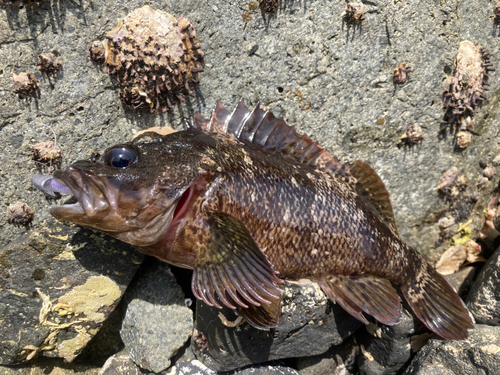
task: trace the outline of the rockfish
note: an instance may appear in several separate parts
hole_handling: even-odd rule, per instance
[[[231,114],[219,102],[208,120],[197,114],[188,129],[160,137],[152,133],[144,135],[130,143],[119,144],[106,150],[100,158],[75,162],[64,171],[56,170],[52,177],[34,176],[34,184],[49,195],[58,192],[73,195],[79,203],[57,206],[50,211],[54,217],[98,230],[130,244],[142,252],[174,265],[193,270],[192,291],[196,297],[211,306],[231,308],[256,328],[267,329],[277,326],[281,307],[281,294],[278,285],[285,280],[305,280],[318,283],[330,300],[337,303],[353,316],[367,324],[365,313],[386,325],[397,324],[401,316],[401,301],[395,289],[397,285],[416,316],[431,330],[446,339],[461,340],[466,338],[473,322],[458,295],[442,276],[416,251],[402,241],[398,234],[388,193],[378,174],[362,161],[343,164],[306,135],[298,135],[295,129],[258,106],[250,111],[241,101]]]

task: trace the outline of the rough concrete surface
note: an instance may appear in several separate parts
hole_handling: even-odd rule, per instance
[[[56,227],[48,209],[59,202],[48,201],[30,186],[30,178],[42,168],[31,160],[30,145],[54,139],[63,151],[63,166],[101,151],[111,144],[128,140],[138,130],[159,125],[181,126],[183,118],[191,118],[198,108],[206,117],[218,98],[229,108],[243,98],[248,106],[261,102],[301,131],[309,134],[342,160],[363,159],[378,171],[390,192],[400,235],[434,262],[440,255],[433,250],[440,240],[435,218],[449,207],[435,189],[442,174],[454,166],[467,176],[471,192],[480,173],[479,159],[492,159],[499,153],[498,100],[500,72],[490,74],[488,99],[477,113],[475,132],[470,146],[463,151],[455,150],[453,136],[441,137],[439,133],[443,112],[440,102],[447,74],[451,74],[460,41],[467,40],[479,43],[491,53],[493,65],[498,67],[500,30],[493,23],[494,1],[462,0],[371,1],[365,3],[367,12],[360,28],[342,25],[341,15],[345,0],[282,0],[277,14],[263,16],[258,10],[251,12],[252,19],[245,23],[241,15],[248,10],[248,0],[149,0],[148,5],[188,19],[193,24],[205,55],[205,66],[197,96],[166,114],[137,113],[124,109],[120,101],[117,82],[89,60],[88,49],[93,40],[102,38],[126,14],[146,2],[139,0],[113,2],[98,0],[45,0],[39,5],[21,9],[0,3],[0,139],[3,150],[0,154],[0,205],[5,218],[9,204],[25,201],[34,212],[33,230]],[[12,73],[31,72],[40,82],[39,97],[21,100],[13,92]],[[477,235],[484,220],[484,210],[496,183],[495,179],[479,192],[479,201],[472,211],[472,232]],[[53,52],[64,65],[56,76],[41,76],[36,67],[40,52]],[[5,257],[8,246],[28,229],[7,223],[5,219],[0,222],[0,257]],[[398,146],[402,133],[411,124],[422,126],[424,141],[412,148]],[[401,86],[394,86],[391,71],[403,61],[413,68],[409,82]],[[70,234],[66,242],[70,244],[75,234]],[[35,287],[31,286],[28,292],[34,296]]]

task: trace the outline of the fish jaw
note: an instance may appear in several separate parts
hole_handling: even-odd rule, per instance
[[[179,199],[175,198],[168,198],[160,191],[153,186],[148,186],[136,189],[128,189],[126,181],[107,175],[104,170],[100,172],[98,163],[90,163],[81,161],[72,165],[64,171],[54,171],[54,177],[68,187],[78,202],[74,204],[66,204],[52,208],[51,213],[56,219],[65,220],[80,225],[101,231],[129,244],[136,246],[147,246],[155,243],[160,240],[167,231]]]

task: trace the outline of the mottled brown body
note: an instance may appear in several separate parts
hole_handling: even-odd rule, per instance
[[[207,171],[209,181],[206,187],[206,193],[199,197],[183,228],[179,233],[178,245],[183,247],[183,254],[193,251],[203,252],[205,242],[196,236],[200,231],[200,223],[196,220],[203,216],[203,209],[225,212],[244,223],[261,249],[282,277],[292,280],[307,278],[314,280],[333,274],[355,276],[370,274],[388,279],[400,284],[408,272],[408,261],[416,262],[420,260],[381,220],[345,180],[344,176],[335,176],[299,163],[292,159],[280,157],[255,145],[243,144],[233,137],[210,134],[213,145],[200,143],[189,145],[191,152],[210,158],[213,162],[212,170]],[[198,129],[174,135],[186,145]],[[164,261],[176,263],[165,255]]]
[[[329,298],[364,323],[369,323],[363,313],[369,314],[382,323],[392,325],[400,320],[401,301],[393,285],[397,284],[406,300],[419,319],[433,331],[448,339],[464,339],[473,324],[466,309],[455,292],[424,258],[399,238],[388,194],[379,176],[362,161],[343,164],[307,136],[298,134],[284,122],[258,106],[251,111],[241,103],[230,114],[219,102],[210,119],[206,120],[197,115],[191,129],[162,136],[146,133],[130,144],[117,145],[107,150],[99,160],[78,161],[64,172],[56,171],[53,180],[41,179],[37,186],[48,193],[71,191],[80,203],[55,207],[51,212],[54,216],[102,231],[131,244],[141,251],[177,266],[193,269],[192,288],[194,295],[209,305],[230,307],[256,328],[268,329],[278,325],[281,307],[281,293],[278,285],[285,279],[317,282]]]

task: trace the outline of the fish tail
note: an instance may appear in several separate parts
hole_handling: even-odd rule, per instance
[[[420,269],[416,276],[407,282],[400,285],[401,290],[406,300],[415,314],[425,325],[429,329],[445,339],[452,340],[465,340],[468,336],[468,330],[473,328],[473,321],[467,309],[462,301],[455,291],[441,275],[431,266],[427,262],[423,261]]]

